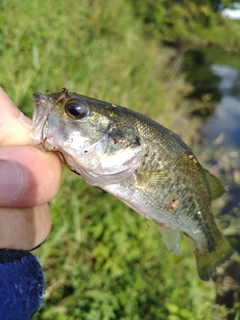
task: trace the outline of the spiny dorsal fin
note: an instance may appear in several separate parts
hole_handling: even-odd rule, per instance
[[[217,177],[212,174],[207,170],[205,170],[207,180],[209,184],[211,193],[211,199],[214,200],[220,197],[225,191],[224,187],[221,181]]]

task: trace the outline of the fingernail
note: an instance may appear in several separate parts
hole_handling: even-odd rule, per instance
[[[22,170],[14,163],[10,161],[4,160],[0,160],[0,204],[1,206],[9,204],[15,200],[20,194],[22,190],[23,184]]]
[[[23,124],[24,125],[28,128],[31,129],[32,127],[32,121],[28,118],[21,112],[20,113],[19,119]]]

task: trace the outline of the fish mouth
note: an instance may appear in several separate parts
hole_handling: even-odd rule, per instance
[[[66,90],[63,92],[57,92],[53,94],[44,94],[37,92],[33,93],[34,109],[32,120],[32,127],[29,136],[34,140],[33,144],[42,147],[46,151],[58,151],[61,149],[61,145],[59,145],[59,134],[61,135],[61,129],[59,133],[59,129],[59,126],[63,125],[60,118],[53,113],[53,108],[56,106],[57,102],[64,98],[66,94]]]
[[[30,132],[30,136],[31,138],[39,143],[42,143],[45,135],[44,132],[47,128],[47,121],[50,114],[51,109],[47,95],[36,92],[36,93],[33,94],[34,107],[34,111],[32,119],[32,127]]]

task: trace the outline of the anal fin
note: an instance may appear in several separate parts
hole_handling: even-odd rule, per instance
[[[157,225],[157,227],[163,238],[164,242],[166,245],[167,249],[175,254],[179,255],[181,252],[181,238],[180,231],[173,230],[162,226],[160,224],[156,223]]]

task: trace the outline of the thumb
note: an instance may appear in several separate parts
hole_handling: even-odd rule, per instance
[[[0,117],[0,206],[26,207],[37,206],[47,202],[54,198],[59,188],[61,180],[61,164],[57,156],[52,153],[43,152],[38,149],[29,146],[32,140],[29,136],[31,120],[26,118],[14,104],[0,86],[0,114],[4,114],[4,117]]]

